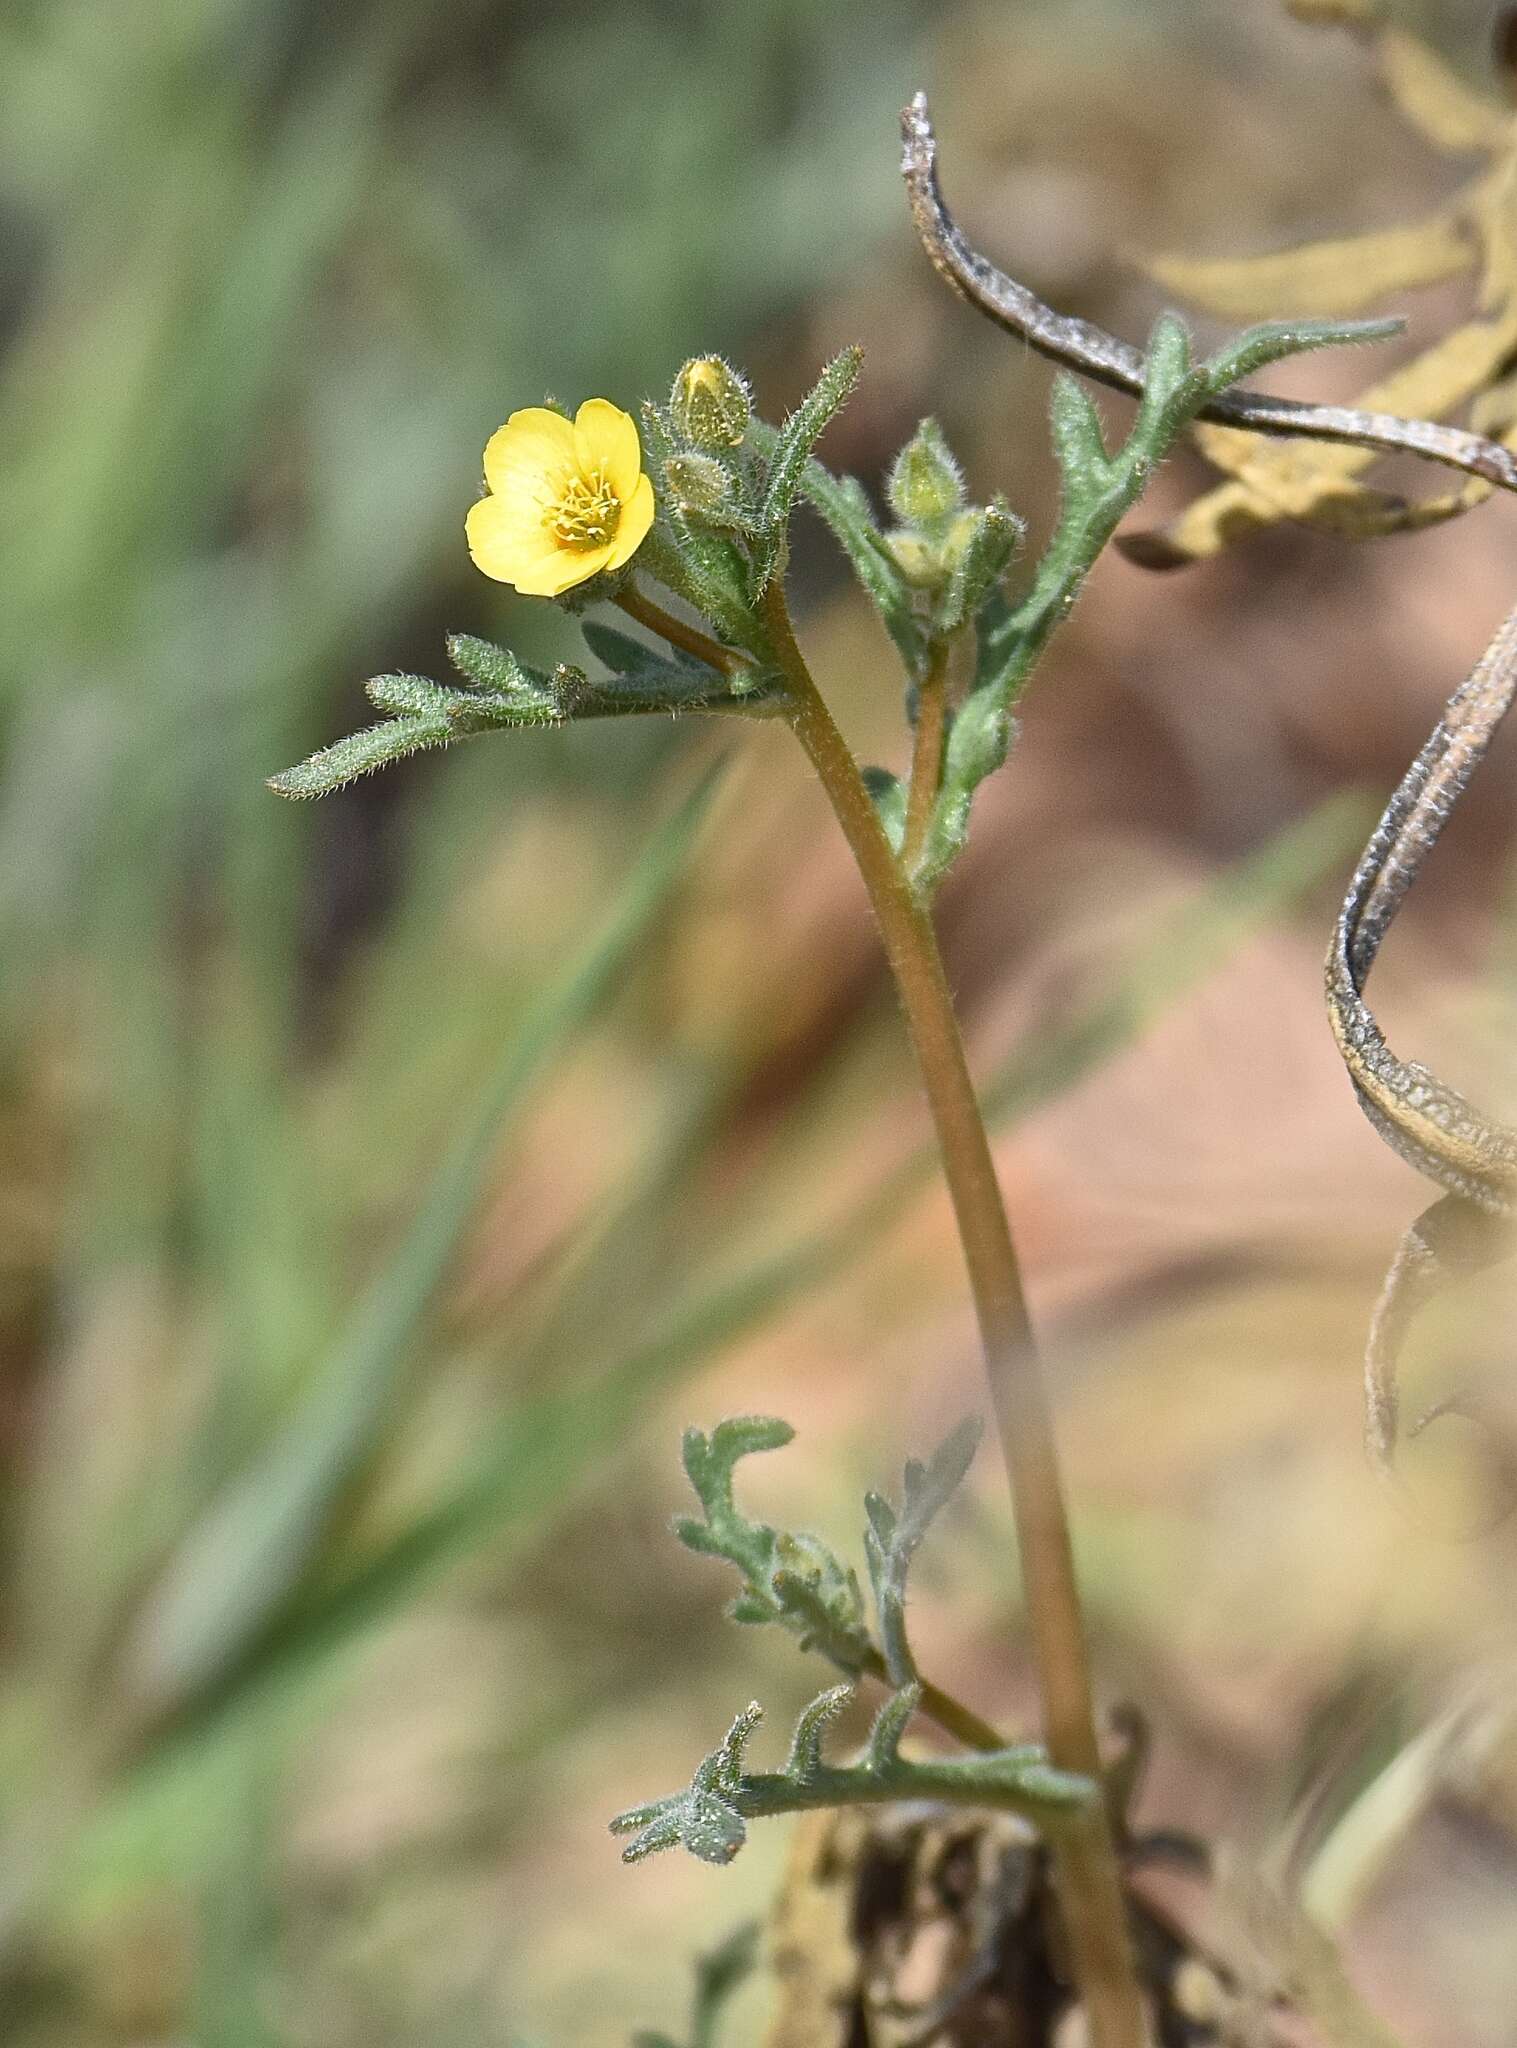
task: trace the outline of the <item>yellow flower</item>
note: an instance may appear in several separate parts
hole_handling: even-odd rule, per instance
[[[654,517],[654,494],[649,477],[642,470],[639,438],[634,420],[605,399],[583,402],[572,423],[550,409],[535,407],[514,412],[485,446],[483,465],[489,494],[472,506],[465,521],[468,545],[474,563],[487,575],[529,595],[555,596],[603,571],[625,564],[645,537]]]

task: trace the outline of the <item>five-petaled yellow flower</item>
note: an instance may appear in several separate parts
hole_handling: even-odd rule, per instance
[[[489,440],[482,460],[489,494],[472,506],[466,520],[467,541],[474,563],[487,575],[529,595],[555,596],[601,572],[621,567],[643,541],[654,518],[654,494],[649,477],[642,470],[639,438],[634,420],[605,399],[583,402],[572,422],[545,407],[517,410]]]

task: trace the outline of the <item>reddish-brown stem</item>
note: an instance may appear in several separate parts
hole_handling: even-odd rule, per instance
[[[790,722],[826,792],[868,891],[904,1011],[936,1130],[978,1317],[993,1407],[1009,1474],[1049,1755],[1057,1765],[1099,1781],[1101,1774],[1090,1673],[1050,1407],[995,1168],[928,908],[912,888],[889,844],[862,778],[795,641],[781,582],[775,578],[760,603],[774,653],[788,685]],[[1118,1859],[1104,1801],[1096,1801],[1086,1825],[1069,1833],[1055,1848],[1071,1956],[1095,2048],[1142,2048],[1149,2035],[1124,1910]]]
[[[725,647],[697,627],[669,612],[629,581],[616,596],[615,601],[628,615],[676,646],[722,673],[729,674],[753,665],[751,660],[736,650]]]
[[[911,874],[926,841],[939,788],[946,717],[947,676],[952,642],[945,638],[933,641],[928,666],[919,687],[913,751],[900,865]]]

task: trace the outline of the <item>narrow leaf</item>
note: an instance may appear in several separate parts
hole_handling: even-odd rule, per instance
[[[451,724],[442,718],[418,716],[392,719],[349,735],[312,755],[306,761],[269,778],[267,786],[276,793],[291,799],[310,799],[331,793],[360,778],[420,751],[447,745],[457,736]]]
[[[852,346],[826,365],[812,390],[780,429],[769,462],[769,470],[758,514],[760,524],[773,533],[783,526],[802,481],[806,464],[818,439],[852,392],[862,368],[862,350]]]

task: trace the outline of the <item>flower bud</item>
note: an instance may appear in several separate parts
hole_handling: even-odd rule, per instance
[[[891,470],[885,493],[892,510],[903,525],[929,530],[940,528],[964,504],[963,478],[935,420],[924,419],[911,440],[899,451]]]
[[[744,378],[721,358],[713,356],[689,359],[676,377],[671,395],[671,413],[678,436],[700,449],[715,450],[737,447],[745,438],[751,413],[750,395]]]
[[[885,537],[886,544],[898,567],[908,583],[918,588],[932,590],[943,584],[948,572],[940,549],[917,532],[909,529],[892,530]]]
[[[733,509],[735,501],[733,480],[722,463],[714,456],[693,449],[670,455],[663,467],[668,491],[682,508],[717,523]]]

